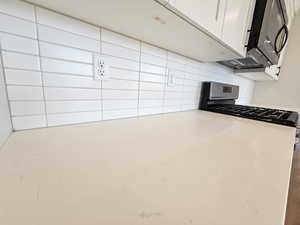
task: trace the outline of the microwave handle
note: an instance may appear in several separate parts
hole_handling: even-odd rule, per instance
[[[287,26],[286,25],[285,23],[278,32],[275,39],[275,49],[276,54],[279,54],[284,48],[286,46],[289,34],[289,31]],[[282,41],[281,45],[279,49],[277,49],[277,45],[276,44],[278,41],[279,36],[280,34],[284,29],[285,34],[284,39]]]

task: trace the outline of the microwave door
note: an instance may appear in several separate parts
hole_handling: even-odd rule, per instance
[[[267,57],[271,64],[276,65],[279,60],[279,53],[278,48],[281,47],[284,42],[285,38],[283,34],[286,29],[282,30],[285,25],[285,21],[281,5],[280,0],[270,0],[267,4],[265,11],[265,13],[258,44],[258,48],[261,52],[263,54]]]

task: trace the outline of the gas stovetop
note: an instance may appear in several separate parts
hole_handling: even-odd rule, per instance
[[[271,109],[258,107],[249,106],[235,105],[215,105],[207,107],[207,111],[210,111],[229,115],[241,117],[245,118],[258,120],[268,122],[295,127],[297,125],[298,115],[297,113],[289,111],[275,109]]]
[[[264,108],[260,107],[237,105],[235,103],[239,96],[239,86],[233,85],[214,82],[203,82],[202,86],[202,90],[200,104],[199,109],[224,114],[267,122],[290,126],[296,127],[298,120],[298,113],[296,112],[274,109]]]

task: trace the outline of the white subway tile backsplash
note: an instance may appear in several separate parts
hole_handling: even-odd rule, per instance
[[[103,102],[103,110],[110,110],[127,109],[133,109],[138,107],[138,99],[114,100],[106,100],[106,98]]]
[[[161,92],[157,91],[158,92],[148,91],[140,90],[140,93],[139,98],[142,99],[163,99],[164,97],[164,92],[160,91]]]
[[[35,22],[34,7],[34,6],[27,3],[23,2],[19,0],[1,0],[0,3],[0,12],[2,13],[11,15],[17,17],[22,18],[26,20],[30,20],[34,22]]]
[[[81,49],[100,53],[100,41],[81,36],[67,32],[41,25],[38,25],[39,38],[40,40],[62,45],[72,47],[77,49]]]
[[[113,68],[115,67],[111,66],[109,71],[110,73],[110,77],[113,78],[117,79],[132,80],[138,81],[139,79],[139,72],[137,71],[133,71],[121,69]]]
[[[149,64],[158,65],[156,66],[164,67],[165,69],[167,62],[167,60],[153,55],[142,53],[141,56],[141,62]]]
[[[37,36],[36,30],[36,26],[34,23],[20,19],[10,16],[5,15],[0,13],[0,22],[1,20],[0,27],[0,31],[6,32],[8,33],[15,34],[32,38],[36,38]]]
[[[43,75],[44,85],[48,87],[66,87],[85,88],[89,88],[100,89],[101,87],[101,81],[97,80],[96,80],[92,77],[79,76],[73,75],[67,75],[51,73],[43,73]]]
[[[92,64],[93,62],[93,56],[91,52],[89,52],[72,48],[60,46],[43,42],[40,42],[40,52],[41,56],[54,58],[68,60],[75,61]]]
[[[18,70],[9,69],[5,69],[6,83],[9,85],[27,85],[42,86],[42,83],[41,72],[30,71]]]
[[[152,107],[148,108],[143,108],[139,109],[139,115],[141,116],[150,115],[159,114],[163,113],[163,108],[161,107]]]
[[[100,53],[107,55],[118,57],[139,61],[140,56],[140,52],[138,51],[127,48],[104,42],[102,42],[101,48],[102,52]]]
[[[156,74],[145,73],[141,72],[140,75],[140,81],[147,82],[163,83],[165,82],[165,76],[163,76]]]
[[[40,70],[40,60],[38,56],[26,55],[18,53],[3,51],[3,63],[5,68],[23,69],[28,70]]]
[[[133,49],[137,51],[140,51],[140,42],[131,38],[126,37],[126,36],[104,29],[101,29],[101,40],[107,42],[111,43],[128,48]]]
[[[32,102],[28,101],[20,101],[16,102],[10,102],[10,104],[12,116],[18,116],[33,115],[37,115],[44,114],[45,112],[45,106],[43,101],[34,101]]]
[[[16,117],[12,117],[12,121],[14,130],[23,130],[28,129],[39,128],[47,126],[46,119],[47,118],[43,115],[38,115],[36,116],[28,116]]]
[[[122,69],[124,69],[134,71],[139,71],[139,63],[135,61],[131,60],[124,59],[111,56],[105,55],[103,55],[103,59],[105,60],[106,64],[115,68]]]
[[[0,34],[1,46],[3,50],[14,51],[22,53],[32,54],[34,55],[38,55],[38,41],[36,40],[31,39],[18,36],[12,35],[5,33],[1,33],[0,31]]]
[[[251,100],[254,83],[246,79],[235,76],[231,71],[215,63],[201,63],[171,52],[105,29],[97,27],[52,11],[37,7],[37,21],[35,21],[34,5],[16,0],[0,1],[0,38],[8,93],[14,129],[19,130],[41,127],[63,125],[140,116],[198,109],[201,89],[201,82],[209,80],[236,84],[241,86],[239,103],[247,104]],[[94,55],[99,55],[109,67],[108,79],[103,80],[94,80]]]
[[[142,63],[141,64],[141,71],[144,72],[156,74],[163,75],[165,75],[166,69],[165,67],[158,66]]]
[[[46,87],[45,90],[45,96],[46,100],[96,100],[101,99],[101,94],[100,90],[94,89],[90,89],[70,88],[54,88]]]
[[[102,83],[102,88],[105,89],[119,89],[138,90],[139,86],[139,85],[138,81],[120,80],[112,79],[108,79],[110,80],[104,80]]]
[[[9,86],[7,87],[8,93],[8,97],[10,101],[19,100],[17,101],[28,100],[43,100],[43,89],[42,87],[24,86]]]
[[[102,92],[102,97],[104,100],[107,99],[138,99],[138,91],[130,90],[109,90],[103,89]]]
[[[154,83],[144,82],[140,82],[140,90],[158,91],[163,91],[164,88],[164,84],[160,83]]]
[[[56,13],[52,11],[37,7],[36,11],[37,13],[37,19],[39,24],[41,24],[53,27],[73,33],[74,33],[91,38],[95,39],[100,40],[100,36],[99,33],[100,31],[98,27],[82,22],[60,14]]]
[[[101,111],[102,105],[101,100],[91,100],[89,101],[49,101],[46,103],[47,109],[47,113],[52,114],[57,113],[61,113],[80,112],[97,111]]]
[[[45,72],[61,73],[72,74],[76,74],[86,76],[93,76],[93,66],[91,65],[79,63],[69,62],[60,60],[45,58],[41,58],[42,70]]]
[[[140,99],[139,104],[139,108],[154,107],[162,107],[163,105],[163,99]]]
[[[55,114],[49,114],[47,118],[48,118],[48,125],[51,126],[57,126],[69,124],[76,124],[80,123],[91,122],[100,121],[101,119],[101,113],[100,111],[98,112],[81,112],[75,113]]]
[[[138,114],[137,115],[137,110],[133,109],[123,109],[119,110],[114,110],[104,111],[103,114],[103,120],[108,120],[124,118],[136,117]]]

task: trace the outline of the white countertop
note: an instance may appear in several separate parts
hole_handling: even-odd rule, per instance
[[[0,225],[7,225],[155,225],[182,225],[186,224],[219,225],[283,225],[287,196],[295,132],[295,128],[282,126],[201,111],[193,111],[155,116],[62,127],[50,128],[19,132],[12,135],[0,153]]]

